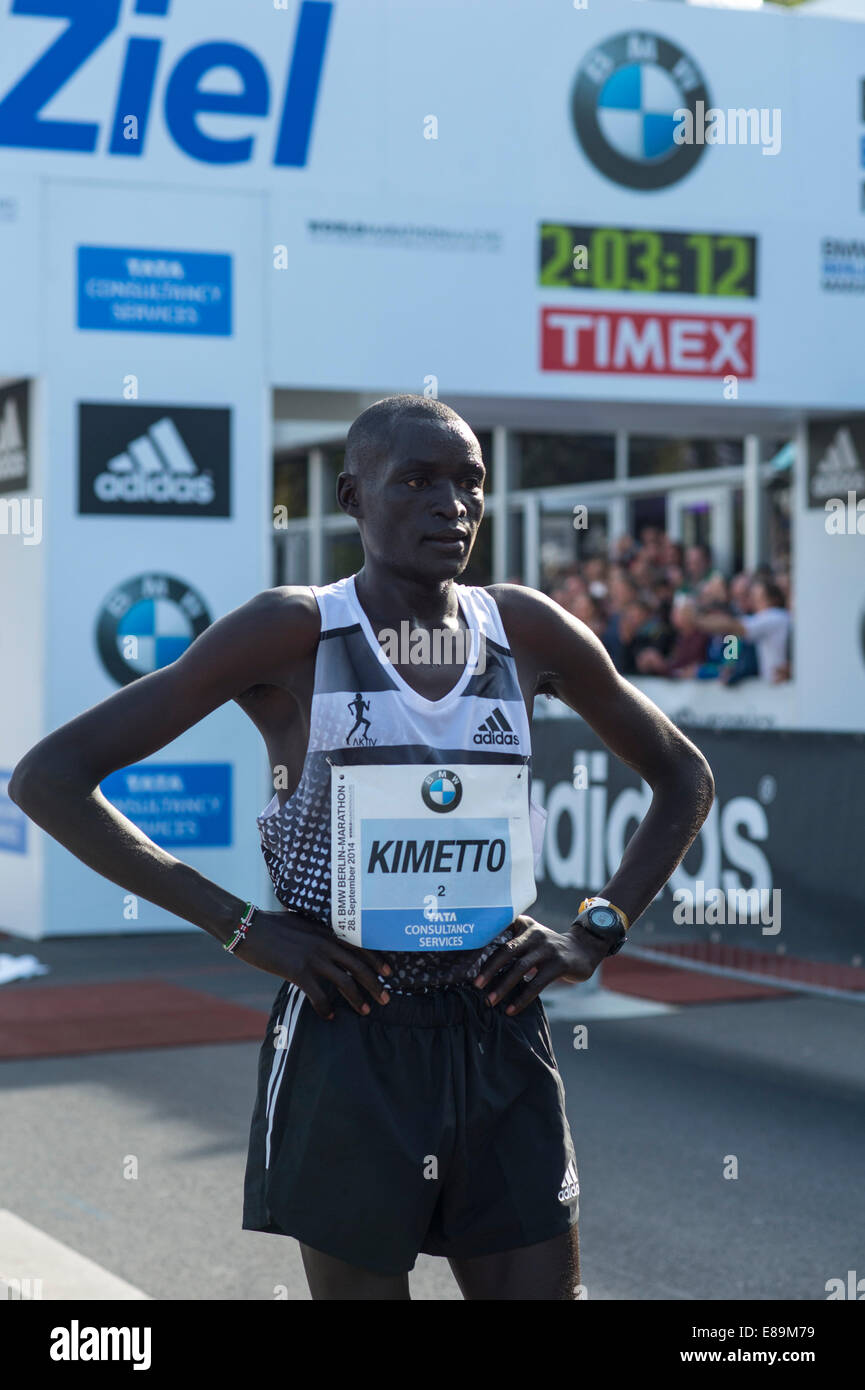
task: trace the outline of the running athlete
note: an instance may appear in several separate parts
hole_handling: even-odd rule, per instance
[[[483,514],[484,465],[477,439],[464,421],[441,401],[397,395],[365,409],[349,430],[337,501],[359,526],[365,561],[358,574],[324,587],[284,587],[264,592],[211,625],[173,664],[136,680],[41,741],[17,765],[8,792],[29,816],[90,867],[127,890],[199,926],[246,963],[282,979],[261,1049],[245,1181],[243,1227],[297,1237],[314,1299],[404,1299],[418,1251],[445,1256],[466,1299],[574,1299],[579,1285],[578,1173],[547,1019],[539,995],[553,980],[586,981],[655,897],[691,844],[714,799],[712,775],[703,756],[641,692],[621,679],[593,632],[547,597],[519,585],[465,586],[454,582],[466,567]],[[282,911],[255,909],[157,846],[104,798],[98,786],[111,772],[148,758],[229,699],[237,702],[261,732],[279,793],[258,818],[264,854]],[[651,785],[652,802],[613,876],[580,908],[569,930],[556,931],[529,917],[543,814],[530,795],[532,702],[539,693],[555,695],[581,714],[610,749]],[[389,660],[381,636],[407,620],[414,635],[460,634],[461,662]],[[383,737],[346,747],[347,694],[370,709]]]

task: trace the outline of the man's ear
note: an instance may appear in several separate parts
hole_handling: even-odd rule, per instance
[[[360,501],[357,475],[342,471],[337,478],[336,490],[337,502],[340,509],[350,515],[358,518],[360,514]]]

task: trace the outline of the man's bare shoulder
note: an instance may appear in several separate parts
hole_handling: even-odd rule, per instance
[[[551,632],[564,620],[570,617],[556,602],[538,590],[523,585],[511,583],[487,585],[486,590],[496,602],[507,630],[521,636],[537,635],[537,623],[541,625],[541,632]],[[572,623],[577,621],[571,618]]]
[[[315,597],[309,589],[299,586],[282,586],[262,591],[219,619],[202,633],[175,664],[177,678],[228,685],[244,690],[256,684],[284,684],[289,673],[314,654],[320,635],[320,616]]]
[[[263,590],[246,602],[241,611],[245,611],[249,617],[260,619],[262,623],[272,623],[289,622],[317,636],[320,631],[320,611],[314,595],[308,586],[294,585],[283,585]]]
[[[511,607],[515,605],[530,609],[539,605],[548,605],[552,602],[540,591],[518,583],[497,583],[485,586],[485,591],[489,593],[500,607],[505,606]]]
[[[274,654],[281,652],[296,660],[310,654],[315,648],[320,637],[321,623],[320,610],[312,592],[308,587],[285,585],[261,591],[231,614],[236,626],[242,626],[256,644],[269,643]]]

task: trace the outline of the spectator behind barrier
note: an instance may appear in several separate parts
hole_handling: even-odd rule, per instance
[[[672,604],[671,623],[677,635],[670,655],[666,659],[656,648],[646,648],[637,656],[637,668],[640,673],[661,675],[681,679],[693,678],[706,656],[708,638],[696,624],[697,608],[695,600],[688,595],[679,594]]]
[[[760,678],[771,683],[778,683],[790,678],[789,640],[790,636],[790,616],[785,606],[784,595],[780,587],[770,578],[760,577],[753,580],[749,593],[750,612],[738,617],[729,612],[704,614],[698,618],[698,624],[706,632],[747,639],[756,649],[757,672]]]
[[[728,581],[713,563],[711,549],[702,543],[685,547],[652,525],[644,528],[639,542],[627,534],[611,542],[608,555],[596,553],[558,573],[550,590],[551,597],[598,634],[618,670],[627,675],[648,674],[674,679],[701,677],[730,685],[755,676],[774,683],[790,678],[791,625],[789,573],[785,565],[776,575],[767,564],[750,574],[741,570]]]

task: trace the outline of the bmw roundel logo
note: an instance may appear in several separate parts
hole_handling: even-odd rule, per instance
[[[456,773],[446,769],[440,769],[430,773],[424,780],[421,789],[422,798],[427,807],[436,812],[448,812],[456,809],[462,798],[462,783]]]
[[[203,599],[194,589],[183,581],[163,573],[147,573],[135,577],[117,586],[104,601],[97,619],[96,642],[99,655],[105,670],[119,685],[125,685],[176,660],[202,631],[210,625],[211,619]]]
[[[688,108],[696,124],[698,102],[703,102],[702,112],[711,106],[704,79],[695,62],[676,45],[658,35],[641,31],[621,33],[594,48],[582,63],[574,83],[571,105],[574,128],[585,154],[602,174],[618,184],[648,192],[672,185],[690,172],[706,149],[703,143],[676,144],[674,131],[682,119],[674,114]]]

